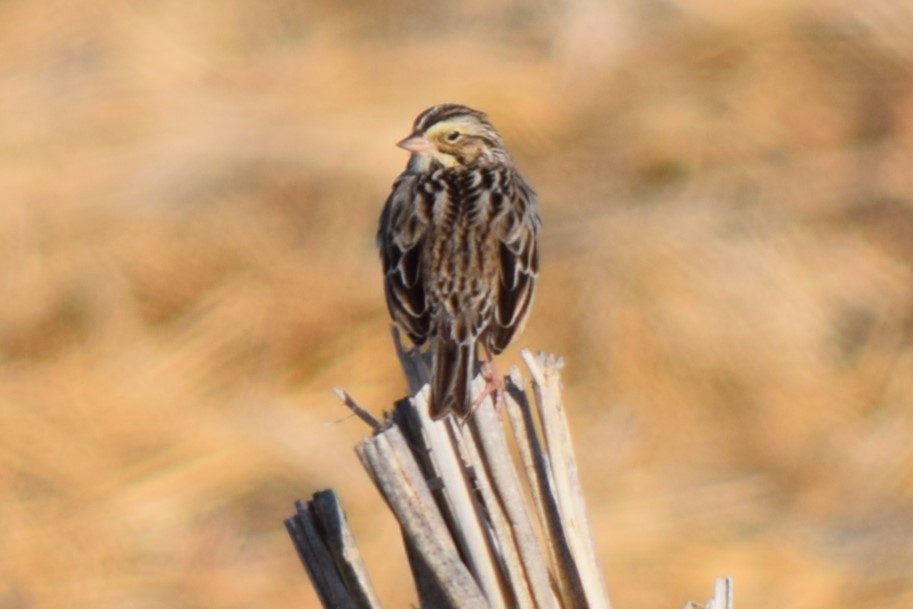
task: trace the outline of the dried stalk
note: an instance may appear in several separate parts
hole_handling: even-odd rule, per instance
[[[526,382],[517,369],[511,370],[502,414],[487,397],[465,422],[451,417],[435,422],[428,417],[427,390],[428,363],[417,351],[404,349],[395,335],[395,344],[413,395],[401,401],[381,425],[344,392],[336,390],[342,402],[373,428],[373,435],[355,446],[360,460],[400,524],[421,608],[431,609],[611,609],[587,516],[560,390],[561,360],[545,354],[521,353],[531,376],[535,407],[531,407],[525,391]],[[380,606],[332,490],[316,494],[306,507],[297,503],[297,514],[285,522],[325,609],[374,609]],[[707,609],[732,609],[732,584],[729,578],[718,580],[713,599],[707,603]],[[475,379],[474,391],[481,392],[482,379]]]

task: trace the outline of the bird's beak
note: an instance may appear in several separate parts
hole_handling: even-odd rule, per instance
[[[397,146],[413,153],[429,152],[433,147],[430,141],[419,135],[413,134],[397,143]]]

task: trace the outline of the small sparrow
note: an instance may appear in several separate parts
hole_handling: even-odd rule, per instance
[[[462,105],[444,104],[428,108],[414,121],[413,132],[397,145],[412,153],[405,171],[396,179],[381,215],[377,241],[383,264],[386,300],[392,319],[403,328],[417,347],[430,340],[432,357],[430,415],[436,420],[453,411],[465,419],[473,409],[470,383],[477,360],[477,349],[480,344],[490,359],[503,351],[523,328],[531,306],[538,269],[537,234],[541,224],[534,191],[518,173],[502,139],[485,114]]]

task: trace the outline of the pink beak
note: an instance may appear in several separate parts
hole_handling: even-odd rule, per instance
[[[397,143],[398,146],[413,153],[420,153],[432,150],[433,146],[428,140],[421,136],[417,135],[412,135]]]

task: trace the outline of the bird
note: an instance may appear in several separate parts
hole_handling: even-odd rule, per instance
[[[394,323],[403,329],[417,349],[428,343],[431,359],[429,415],[437,421],[452,412],[466,420],[475,406],[470,385],[482,348],[491,367],[485,394],[498,390],[492,358],[503,351],[523,329],[531,309],[539,267],[537,238],[541,225],[536,194],[516,168],[502,138],[485,113],[460,104],[447,103],[430,107],[416,117],[411,134],[396,145],[411,153],[406,168],[396,179],[381,212],[377,241],[383,268],[386,303]]]

